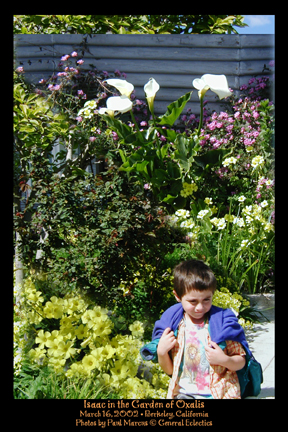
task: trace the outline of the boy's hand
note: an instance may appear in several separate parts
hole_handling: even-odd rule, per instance
[[[223,351],[216,343],[211,341],[211,347],[207,346],[205,347],[206,357],[210,365],[217,365],[225,367],[232,371],[236,371],[242,369],[245,365],[246,359],[245,361],[245,356],[239,355],[227,356]]]
[[[223,362],[225,362],[227,356],[226,355],[223,351],[216,343],[211,341],[211,346],[205,346],[206,357],[210,365],[222,365]]]
[[[174,333],[169,327],[165,329],[160,339],[158,344],[157,351],[158,356],[163,356],[169,352],[174,346],[176,343],[176,339],[174,335]]]

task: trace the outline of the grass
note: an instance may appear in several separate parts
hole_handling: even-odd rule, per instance
[[[47,367],[42,368],[32,364],[24,363],[19,374],[14,376],[14,399],[108,399],[114,399],[119,397],[112,391],[100,385],[97,379],[89,377],[85,378],[68,378],[55,372]]]

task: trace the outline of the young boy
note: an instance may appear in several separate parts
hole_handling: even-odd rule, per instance
[[[213,294],[216,289],[216,279],[210,268],[203,261],[189,260],[179,264],[174,271],[174,294],[178,303],[167,309],[155,324],[152,336],[152,342],[141,349],[141,356],[147,360],[155,359],[155,350],[157,350],[158,361],[161,367],[171,378],[168,390],[167,398],[188,398],[241,399],[241,392],[237,372],[245,366],[245,348],[249,350],[242,327],[238,323],[237,318],[232,310],[219,308],[212,305]]]

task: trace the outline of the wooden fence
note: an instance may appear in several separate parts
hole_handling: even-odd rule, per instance
[[[37,83],[42,78],[46,78],[59,71],[57,67],[61,57],[75,50],[79,54],[78,59],[84,54],[84,63],[81,69],[91,69],[91,65],[101,71],[105,70],[111,72],[117,69],[127,74],[127,80],[135,86],[135,94],[138,99],[145,99],[143,87],[150,77],[154,77],[160,86],[155,102],[155,114],[162,114],[166,111],[167,105],[189,91],[193,90],[192,83],[193,79],[201,76],[206,73],[217,74],[225,74],[230,88],[235,92],[239,91],[240,86],[248,83],[249,79],[255,75],[261,75],[265,64],[268,68],[269,61],[274,59],[274,35],[123,35],[101,34],[92,35],[60,34],[51,34],[33,35],[17,34],[15,38],[15,52],[16,66],[22,65],[28,80]],[[225,101],[219,101],[215,94],[209,91],[205,97],[209,102],[208,108],[218,110],[225,105]],[[195,114],[199,113],[199,102],[197,92],[195,88],[191,100],[187,105]]]

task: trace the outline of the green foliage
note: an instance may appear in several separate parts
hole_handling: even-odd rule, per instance
[[[137,182],[150,188],[159,202],[164,203],[169,210],[185,207],[189,201],[181,192],[186,181],[193,182],[196,177],[201,176],[210,168],[221,161],[228,151],[223,149],[215,150],[211,154],[197,155],[200,149],[199,138],[195,133],[188,137],[186,133],[175,132],[175,124],[193,93],[189,92],[169,105],[165,114],[157,118],[153,114],[153,121],[149,121],[149,129],[140,131],[138,127],[136,130],[119,120],[107,115],[102,116],[111,129],[115,131],[120,138],[119,142],[122,146],[119,151],[123,163],[119,170],[126,172]]]
[[[14,378],[14,388],[13,395],[14,399],[98,399],[111,399],[118,398],[118,394],[108,390],[108,391],[96,381],[92,378],[88,378],[78,377],[68,378],[48,367],[49,366],[40,367],[27,361],[23,363],[21,371]]]
[[[207,33],[209,34],[238,33],[234,26],[243,27],[248,26],[243,21],[244,17],[240,15],[14,15],[14,33],[72,33],[93,34],[110,32],[118,34],[141,33],[156,34],[169,33],[174,34]]]
[[[165,210],[152,206],[146,192],[128,183],[125,177],[118,174],[112,166],[107,172],[97,176],[88,175],[84,178],[61,178],[51,175],[46,185],[43,178],[34,184],[35,200],[38,204],[37,212],[33,216],[29,226],[32,233],[41,227],[47,232],[48,236],[44,242],[39,244],[39,239],[29,236],[25,237],[21,229],[23,261],[28,265],[31,261],[42,266],[42,270],[49,271],[49,277],[56,282],[60,282],[64,290],[72,290],[78,287],[87,290],[102,304],[111,306],[121,293],[118,288],[122,281],[130,280],[131,275],[139,271],[145,273],[145,264],[161,262],[161,257],[173,248],[173,244],[178,238],[178,233],[165,222]],[[40,246],[42,250],[42,259],[35,260],[37,251]],[[31,251],[28,255],[27,247]]]

